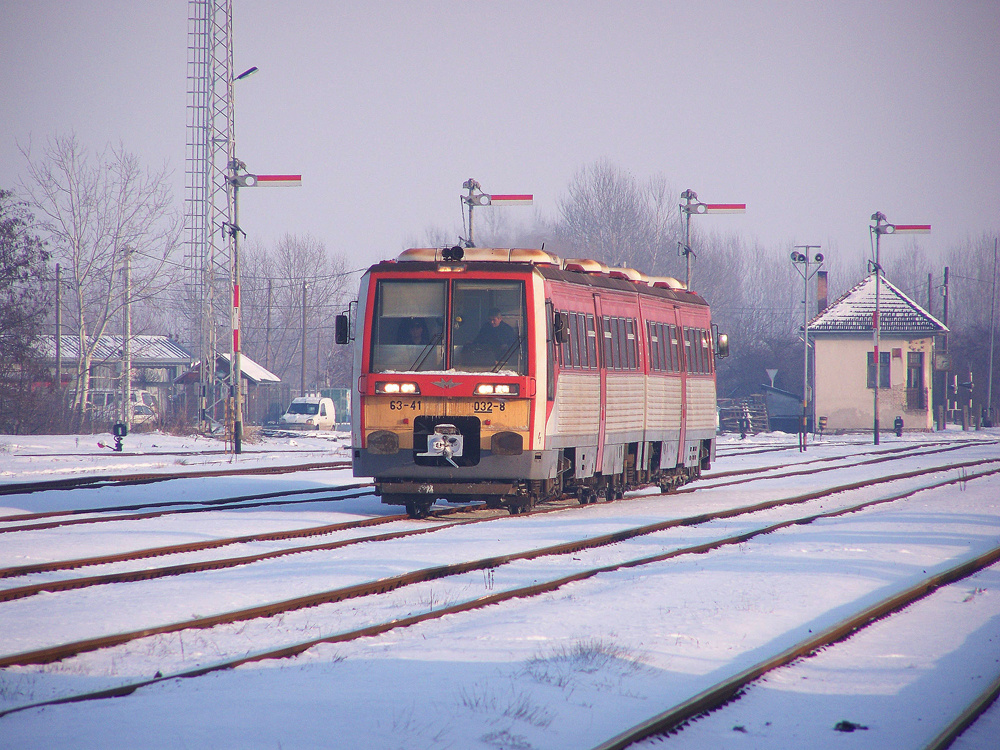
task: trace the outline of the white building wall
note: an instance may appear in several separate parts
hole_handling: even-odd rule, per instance
[[[873,351],[872,335],[840,336],[825,335],[815,338],[815,417],[827,416],[827,430],[871,430],[873,426],[874,393],[867,385],[867,353]],[[902,416],[906,429],[929,430],[933,428],[933,417],[930,407],[930,389],[932,381],[933,338],[907,339],[886,337],[880,340],[880,351],[890,352],[890,389],[881,389],[879,395],[879,420],[881,430],[891,430],[896,416]],[[907,352],[924,351],[924,387],[926,408],[918,410],[907,410]]]

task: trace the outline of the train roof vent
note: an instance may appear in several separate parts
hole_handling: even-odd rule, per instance
[[[604,264],[591,259],[565,259],[564,264],[565,270],[585,273],[604,274],[608,274],[609,268]]]
[[[635,269],[624,267],[619,268],[613,268],[609,269],[609,274],[611,278],[621,279],[631,281],[635,283],[647,284],[648,280],[645,275]]]
[[[560,258],[542,250],[530,248],[464,248],[457,246],[445,248],[412,248],[405,250],[396,259],[402,261],[446,262],[461,261],[474,262],[478,261],[509,262],[561,266]]]
[[[649,281],[650,285],[656,288],[660,288],[678,290],[682,290],[686,289],[685,285],[674,277],[649,277]]]

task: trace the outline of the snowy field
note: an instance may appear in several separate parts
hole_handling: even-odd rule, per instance
[[[607,572],[551,591],[343,643],[317,645],[296,658],[266,660],[192,678],[163,679],[122,697],[32,708],[0,717],[0,748],[474,748],[508,750],[589,748],[857,610],[1000,543],[1000,478],[999,474],[923,491],[857,512],[782,529],[717,551]],[[230,569],[32,596],[0,603],[0,655],[292,597],[455,560],[475,559],[830,487],[886,473],[947,466],[932,479],[972,477],[963,462],[1000,459],[998,430],[883,437],[880,452],[926,443],[927,449],[894,462],[853,466],[876,448],[859,435],[827,437],[804,452],[764,450],[796,444],[793,435],[721,436],[718,460],[694,493],[635,492],[627,501],[443,529],[416,537],[301,554]],[[645,741],[649,748],[921,748],[1000,672],[1000,566],[993,566],[874,624],[842,643],[766,675],[739,700],[667,737]],[[322,637],[601,565],[614,565],[774,523],[923,487],[933,480],[919,477],[726,520],[670,529],[604,547],[528,560],[254,621],[150,637],[51,664],[0,669],[0,711],[109,686],[149,680],[304,639]],[[123,453],[110,452],[111,436],[0,437],[0,486],[71,477],[317,463],[348,458],[346,435],[265,438],[235,459],[216,441],[151,434],[128,436]],[[0,568],[222,537],[310,527],[399,513],[371,495],[336,501],[319,496],[314,502],[0,533]],[[260,476],[194,478],[136,485],[0,495],[0,531],[25,514],[323,488],[357,484],[348,468]],[[995,706],[952,746],[964,750],[1000,747],[1000,712]],[[125,568],[119,565],[26,576],[31,583]],[[716,475],[762,468],[764,481],[739,485]],[[437,522],[403,520],[398,528],[417,528]],[[932,454],[944,439],[957,449]],[[4,588],[26,583],[13,578],[0,581]],[[828,470],[781,477],[797,469]],[[845,721],[856,731],[834,730]]]

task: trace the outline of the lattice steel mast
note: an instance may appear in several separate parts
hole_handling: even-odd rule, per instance
[[[219,418],[218,408],[227,394],[230,384],[215,378],[215,365],[220,349],[218,338],[218,326],[229,322],[229,296],[232,285],[232,236],[221,231],[224,226],[232,224],[233,192],[227,178],[229,168],[235,157],[233,95],[232,0],[189,0],[186,189],[185,199],[187,295],[190,340],[197,349],[201,363],[199,417],[202,427],[209,426]]]

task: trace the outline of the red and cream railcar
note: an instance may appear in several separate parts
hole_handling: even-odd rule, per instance
[[[353,467],[356,476],[373,476],[384,503],[405,505],[411,516],[424,516],[436,498],[457,502],[477,500],[518,513],[547,498],[572,492],[583,503],[620,496],[627,488],[656,483],[665,491],[695,476],[714,459],[716,412],[714,358],[719,343],[713,334],[708,303],[671,278],[649,278],[631,269],[610,269],[592,260],[564,260],[541,250],[519,249],[408,249],[396,259],[372,266],[361,280],[353,337],[345,319],[338,321],[338,342],[354,341]]]

